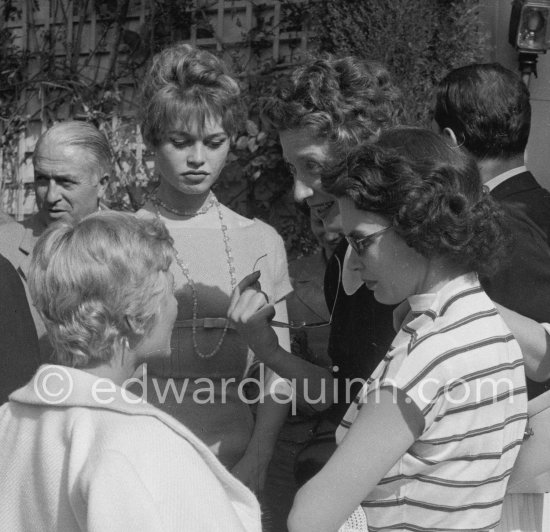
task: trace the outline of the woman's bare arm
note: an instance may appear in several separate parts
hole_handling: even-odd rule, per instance
[[[420,435],[424,425],[424,420],[416,405],[407,403],[403,393],[392,389],[384,388],[378,393],[369,394],[349,432],[322,470],[298,491],[288,522],[289,532],[335,532],[347,519]]]

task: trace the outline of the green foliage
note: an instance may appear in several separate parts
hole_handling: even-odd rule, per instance
[[[380,61],[388,67],[404,94],[407,121],[412,124],[428,125],[430,118],[429,109],[434,86],[448,71],[459,66],[486,59],[487,53],[487,36],[479,15],[480,0],[395,0],[391,2],[368,0],[322,0],[314,5],[313,13],[314,27],[313,33],[319,50],[339,54],[349,54]]]
[[[277,133],[264,126],[260,114],[260,99],[268,94],[281,78],[288,76],[288,71],[280,69],[277,64],[270,61],[264,63],[254,62],[257,68],[251,69],[238,58],[233,57],[233,71],[237,73],[242,85],[245,105],[248,112],[248,119],[243,130],[236,135],[228,162],[221,178],[216,186],[216,192],[225,203],[246,216],[259,218],[274,226],[283,237],[290,255],[295,256],[311,253],[318,246],[309,228],[309,218],[302,208],[294,202],[292,193],[293,187],[293,179],[283,158]],[[250,41],[251,53],[260,53],[255,46],[255,41]],[[264,22],[263,27],[266,32],[260,43],[269,35],[268,25]]]

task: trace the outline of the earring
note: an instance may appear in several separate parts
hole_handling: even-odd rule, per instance
[[[130,348],[129,343],[128,337],[125,336],[123,339],[124,352],[129,351]]]

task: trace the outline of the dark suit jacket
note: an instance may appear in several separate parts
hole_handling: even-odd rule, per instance
[[[33,304],[28,290],[27,281],[27,276],[32,256],[33,249],[38,239],[46,228],[37,214],[20,223],[16,222],[12,220],[6,223],[0,224],[0,254],[10,261],[17,271],[22,279],[25,291],[38,337],[41,354],[41,360],[45,362],[49,361],[52,350],[43,321]]]
[[[0,404],[6,401],[9,394],[29,381],[38,367],[40,362],[38,342],[37,335],[21,279],[15,269],[7,259],[0,255]]]
[[[488,279],[482,279],[483,285],[489,296],[498,303],[539,322],[550,322],[550,192],[539,185],[530,172],[524,172],[508,179],[493,189],[490,193],[505,209],[509,217],[513,240],[513,247],[509,262],[500,272]],[[538,383],[528,380],[528,398],[532,398],[550,388],[550,382]]]

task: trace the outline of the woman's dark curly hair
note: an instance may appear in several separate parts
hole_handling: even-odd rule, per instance
[[[344,147],[354,146],[376,134],[379,130],[398,124],[402,111],[401,95],[398,89],[393,83],[389,73],[381,64],[351,56],[340,58],[327,55],[321,58],[314,59],[296,69],[286,84],[278,88],[273,96],[262,101],[262,115],[277,131],[284,131],[305,128],[311,129],[315,137],[326,139]]]
[[[140,108],[142,132],[145,142],[152,147],[156,147],[162,142],[167,131],[181,127],[187,127],[194,122],[201,132],[209,119],[220,120],[224,131],[231,136],[237,131],[243,120],[244,114],[240,88],[236,80],[230,75],[224,62],[209,52],[199,49],[187,44],[175,44],[163,50],[154,56],[146,74],[141,94],[141,104]]]
[[[438,257],[446,258],[470,271],[485,275],[492,273],[502,264],[507,254],[510,236],[505,220],[505,213],[492,199],[483,185],[474,159],[440,135],[428,130],[411,127],[402,127],[383,131],[376,143],[365,143],[349,154],[345,170],[336,175],[323,177],[323,185],[333,196],[350,198],[358,209],[377,213],[389,218],[396,233],[402,237],[408,245],[427,258]]]

